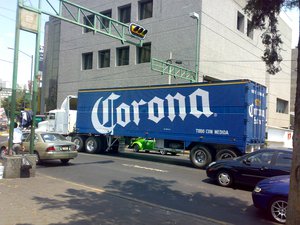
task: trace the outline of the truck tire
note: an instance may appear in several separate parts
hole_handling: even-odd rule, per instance
[[[219,151],[218,151],[216,155],[216,159],[218,160],[227,159],[233,158],[238,156],[237,155],[234,150],[228,149],[223,149]]]
[[[72,138],[72,142],[75,143],[76,147],[76,149],[79,153],[80,152],[84,151],[85,142],[85,138],[81,136],[75,136]]]
[[[161,150],[159,151],[161,155],[167,155],[167,151],[165,150]]]
[[[100,149],[100,145],[99,141],[97,137],[92,136],[88,138],[87,139],[85,143],[85,149],[87,153],[91,153],[92,154],[97,153]]]
[[[212,155],[210,151],[205,147],[200,145],[196,145],[190,152],[190,160],[194,166],[198,168],[203,169],[210,163],[211,163],[212,159]]]

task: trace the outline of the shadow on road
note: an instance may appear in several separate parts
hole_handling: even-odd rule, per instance
[[[249,224],[271,224],[265,220],[264,216],[246,202],[242,201],[237,198],[224,196],[217,196],[200,191],[196,193],[188,194],[182,192],[174,189],[175,180],[166,180],[156,179],[152,177],[135,177],[128,181],[124,181],[115,180],[106,186],[104,193],[79,189],[69,189],[64,193],[58,195],[54,195],[53,198],[33,197],[40,205],[40,210],[48,210],[50,214],[52,210],[62,209],[73,213],[67,216],[65,222],[59,225],[111,224],[212,224],[218,224],[218,220],[225,224],[241,224],[245,225]]]

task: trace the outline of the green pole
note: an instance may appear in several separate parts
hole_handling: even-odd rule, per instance
[[[197,27],[196,42],[196,59],[195,68],[196,78],[195,80],[199,82],[199,60],[200,56],[199,54],[200,38],[200,14],[199,17],[195,20],[197,20]]]
[[[14,64],[13,68],[12,87],[11,106],[10,119],[9,134],[9,138],[8,149],[10,150],[12,149],[13,141],[13,134],[15,118],[16,102],[16,91],[17,87],[18,67],[19,49],[20,29],[20,13],[19,4],[20,6],[22,0],[18,0],[16,14],[16,19],[15,34],[14,53]]]
[[[39,70],[39,61],[40,39],[40,35],[41,15],[42,14],[38,13],[37,31],[36,35],[35,54],[35,66],[33,78],[33,86],[32,105],[32,109],[33,113],[31,130],[30,145],[30,154],[33,154],[34,152],[34,146],[35,128],[35,124],[37,108],[37,89],[38,91],[37,82],[37,78]],[[41,0],[39,0],[39,6],[38,4],[39,10],[41,7]]]

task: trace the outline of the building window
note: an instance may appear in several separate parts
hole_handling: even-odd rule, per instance
[[[104,29],[109,27],[109,19],[108,19],[101,17],[100,22],[100,29]],[[103,15],[111,18],[112,16],[112,10],[106,10],[108,11],[101,12],[99,13]]]
[[[119,7],[119,21],[125,23],[129,23],[131,20],[131,5],[127,5],[125,6]]]
[[[247,20],[247,36],[252,39],[253,39],[253,28],[251,26],[251,21],[249,20]]]
[[[126,46],[128,47],[117,48],[117,66],[129,65],[129,46]]]
[[[87,70],[92,69],[93,65],[93,53],[91,52],[87,53],[83,53],[82,56],[82,70]]]
[[[94,15],[88,15],[90,16],[85,16],[84,19],[84,25],[91,26],[89,27],[94,27]],[[92,30],[88,28],[84,27],[84,33],[92,32],[94,30]]]
[[[144,42],[143,47],[137,47],[137,62],[138,64],[143,63],[145,63],[150,62],[151,56],[151,43],[145,43]]]
[[[242,31],[240,32],[244,32],[244,15],[242,13],[238,12],[237,17],[237,30]]]
[[[151,0],[149,1],[140,1],[139,4],[139,20],[144,20],[142,19],[150,18],[152,17],[153,9],[153,1]]]
[[[102,50],[98,52],[98,67],[101,68],[110,67],[110,51],[109,49],[107,50]]]
[[[288,101],[287,101],[277,98],[276,111],[278,113],[282,113],[287,114],[288,112]]]

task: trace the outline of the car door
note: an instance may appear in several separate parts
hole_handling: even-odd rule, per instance
[[[236,178],[236,182],[245,184],[250,185],[256,185],[257,182],[268,177],[272,176],[272,170],[276,154],[274,153],[276,152],[268,151],[265,151],[261,152],[257,152],[257,153],[245,158],[241,163],[241,165],[237,172],[238,172],[238,177]]]
[[[292,161],[292,153],[290,152],[281,152],[281,151],[277,153],[276,157],[272,171],[272,173],[275,175],[273,176],[285,175],[289,175],[290,173]]]

